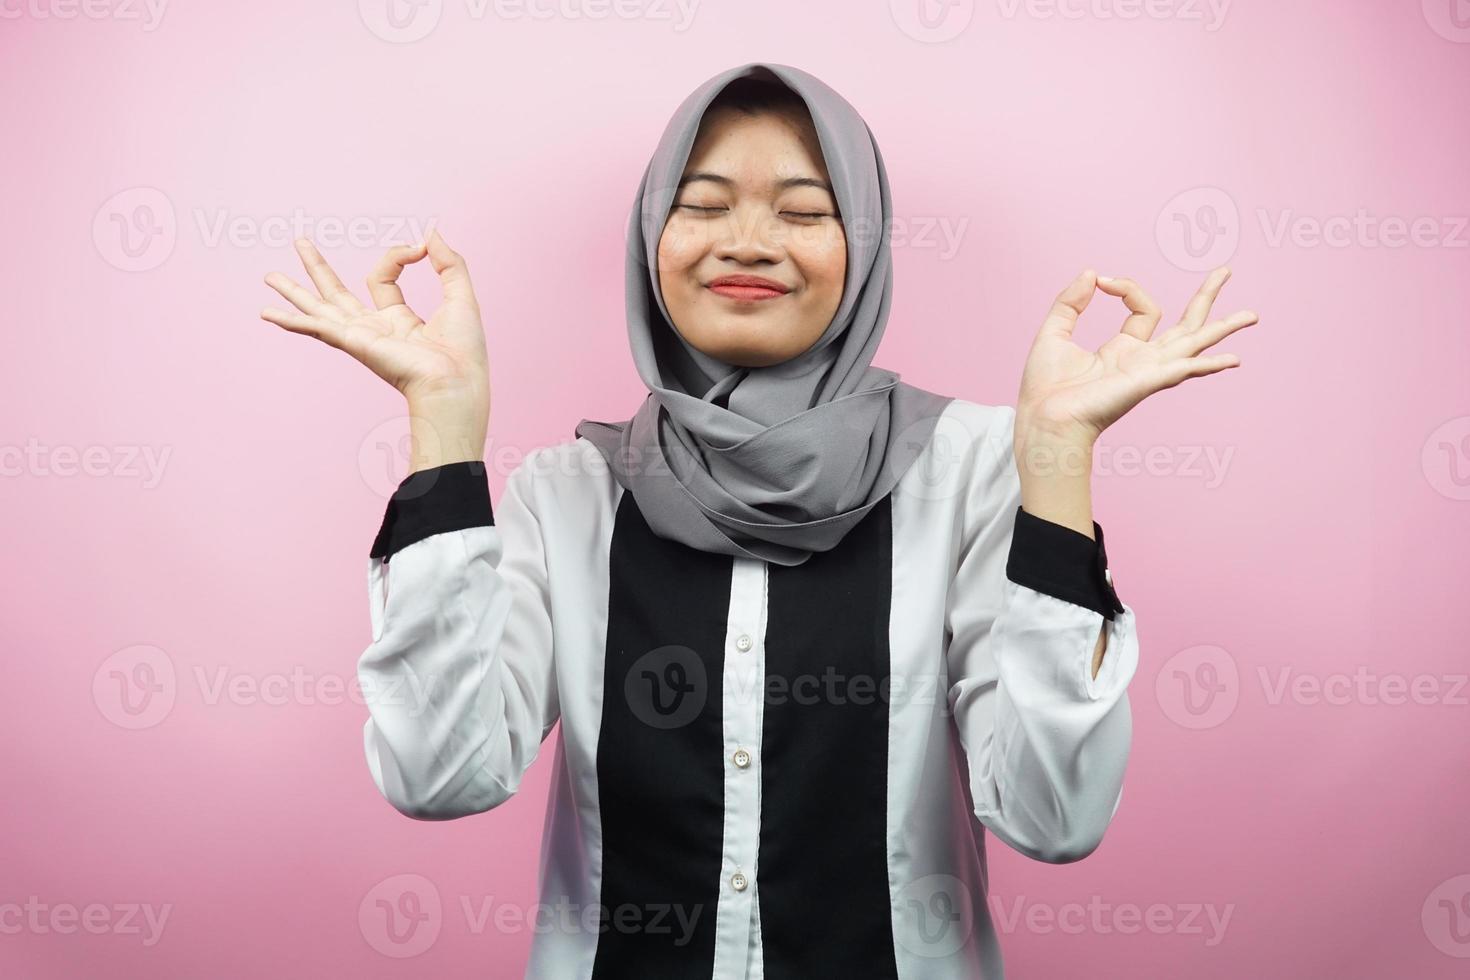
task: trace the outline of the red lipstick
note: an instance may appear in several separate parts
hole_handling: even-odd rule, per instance
[[[766,300],[780,297],[790,291],[790,287],[771,279],[750,275],[730,275],[718,277],[706,284],[709,289],[723,296],[745,302]]]

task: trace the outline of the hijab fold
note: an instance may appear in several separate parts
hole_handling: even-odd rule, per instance
[[[891,202],[886,171],[872,132],[853,106],[819,79],[793,66],[750,62],[712,77],[684,99],[669,122],[643,176],[629,219],[626,270],[626,321],[633,359],[650,393],[631,419],[615,423],[582,419],[575,429],[604,455],[616,480],[631,494],[654,533],[698,549],[793,566],[832,548],[892,489],[927,443],[941,412],[952,399],[902,382],[897,373],[870,365],[886,325],[892,299]],[[811,349],[776,365],[736,367],[705,354],[680,336],[664,303],[657,266],[658,244],[704,112],[726,84],[745,76],[777,81],[800,95],[812,117],[847,238],[847,270],[838,311]]]

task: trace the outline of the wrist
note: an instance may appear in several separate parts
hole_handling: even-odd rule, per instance
[[[457,462],[483,459],[488,425],[488,407],[475,398],[417,398],[409,401],[410,452],[409,473]]]
[[[1092,471],[1094,441],[1076,434],[1060,435],[1050,430],[1018,429],[1014,438],[1014,457],[1023,482],[1029,479],[1064,480],[1090,480]]]
[[[1017,407],[1014,423],[1016,442],[1050,446],[1060,449],[1081,448],[1090,451],[1100,435],[1100,430],[1078,419],[1069,412],[1047,411],[1043,405],[1024,399]]]

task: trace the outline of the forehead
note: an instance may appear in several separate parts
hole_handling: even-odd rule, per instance
[[[694,171],[717,172],[752,186],[791,177],[828,176],[817,135],[809,117],[802,113],[765,111],[753,115],[726,108],[708,112],[703,119],[684,168],[685,175]]]

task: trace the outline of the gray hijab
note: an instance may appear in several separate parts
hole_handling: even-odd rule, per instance
[[[597,447],[655,534],[701,550],[795,566],[832,547],[889,493],[925,445],[950,397],[902,383],[897,373],[870,365],[884,330],[892,299],[891,200],[885,168],[872,132],[852,105],[815,76],[783,64],[749,63],[717,74],[691,93],[674,112],[645,172],[629,218],[625,313],[632,355],[649,394],[632,418],[618,423],[581,419],[574,432]],[[831,323],[810,349],[782,363],[762,367],[740,367],[712,358],[690,345],[673,326],[658,283],[657,246],[705,109],[729,82],[747,76],[779,81],[802,97],[812,117],[847,238],[846,276],[840,305]]]

